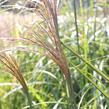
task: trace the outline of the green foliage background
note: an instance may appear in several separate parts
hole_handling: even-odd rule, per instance
[[[60,6],[59,17],[59,29],[61,41],[70,48],[77,52],[85,61],[84,63],[79,57],[70,51],[64,46],[63,47],[66,56],[68,61],[69,66],[71,73],[74,90],[76,94],[76,102],[78,109],[109,109],[109,96],[104,96],[104,93],[109,94],[109,82],[101,76],[85,62],[88,62],[95,67],[101,71],[109,78],[109,33],[108,31],[109,27],[108,16],[109,12],[107,3],[101,1],[95,4],[90,0],[90,7],[86,8],[83,8],[80,0],[80,9],[76,10],[77,17],[75,20],[74,11],[71,7],[71,2],[63,1]],[[34,109],[67,109],[68,104],[67,97],[67,88],[66,83],[61,71],[55,63],[51,60],[46,57],[41,55],[37,53],[18,51],[14,51],[16,52],[12,52],[19,62],[25,79],[29,85],[30,94],[32,98]],[[19,90],[20,84],[12,76],[0,70],[0,109],[22,109],[29,107],[21,88]],[[12,30],[12,36],[18,37],[23,35],[24,36],[28,36],[28,32],[21,33],[18,26],[14,26],[16,27]],[[7,48],[7,45],[11,45],[10,42],[1,42],[1,49]],[[23,43],[18,43],[19,47],[23,45]],[[75,27],[76,19],[78,28]],[[21,27],[25,29],[25,26],[20,24]],[[28,45],[31,48],[37,49],[35,47]],[[97,89],[102,89],[103,93],[102,93]],[[79,40],[77,40],[77,30],[78,34]],[[98,84],[99,88],[95,87]],[[0,14],[3,13],[2,10],[1,10]],[[97,84],[95,86],[93,82]]]

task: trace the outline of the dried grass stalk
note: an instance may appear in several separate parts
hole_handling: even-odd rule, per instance
[[[21,70],[20,72],[20,67],[18,63],[15,58],[10,55],[7,54],[2,52],[1,54],[0,52],[0,62],[6,67],[1,69],[5,69],[6,71],[7,72],[8,72],[12,75],[19,81],[23,88],[23,90],[27,97],[29,102],[30,108],[31,109],[32,109],[32,106],[28,91],[28,88],[23,76]]]
[[[57,9],[58,11],[57,6],[57,0],[42,0],[42,1],[39,7],[41,8],[35,10],[34,12],[35,12],[37,16],[40,16],[41,21],[40,23],[36,23],[37,29],[29,28],[30,30],[30,35],[32,36],[30,40],[30,38],[22,38],[25,39],[28,43],[33,44],[35,44],[40,47],[44,49],[46,52],[45,54],[50,58],[59,66],[65,77],[67,81],[69,88],[69,93],[71,98],[71,102],[75,103],[75,96],[72,84],[72,82],[69,69],[67,61],[62,48],[61,45],[60,36],[59,38],[58,20]]]

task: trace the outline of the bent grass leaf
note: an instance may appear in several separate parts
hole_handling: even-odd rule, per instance
[[[53,109],[58,109],[58,107],[61,101],[62,101],[62,97],[61,100],[60,98],[54,106]]]
[[[106,80],[109,81],[109,78],[106,74],[105,76],[105,73],[104,73],[97,68],[88,61],[85,59],[75,51],[74,50],[70,48],[62,42],[60,43],[71,52],[80,59],[86,64],[100,75]]]
[[[109,99],[109,97],[108,93],[107,93],[98,86],[88,75],[87,77],[87,73],[76,67],[74,68],[81,73],[84,77],[96,87],[105,97]]]

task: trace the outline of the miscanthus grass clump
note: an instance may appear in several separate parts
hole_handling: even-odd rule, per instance
[[[21,85],[23,89],[23,91],[26,95],[28,100],[29,106],[30,104],[30,109],[32,109],[32,104],[31,99],[29,95],[28,89],[26,81],[25,81],[21,71],[20,68],[20,67],[18,63],[14,57],[9,54],[4,53],[0,53],[0,59],[1,65],[2,63],[4,67],[2,68],[0,69],[2,69],[6,72],[7,72],[12,75],[18,80]]]

